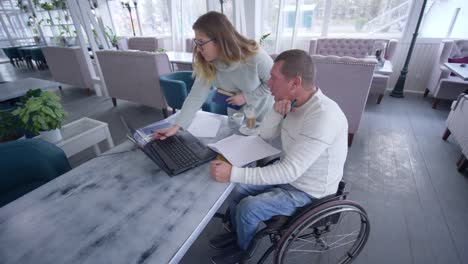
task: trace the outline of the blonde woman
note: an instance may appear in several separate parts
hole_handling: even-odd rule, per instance
[[[255,108],[257,120],[261,121],[266,113],[272,108],[273,99],[266,83],[270,78],[270,71],[273,65],[271,57],[253,40],[248,39],[237,32],[225,15],[217,12],[208,12],[198,18],[192,27],[195,33],[194,66],[195,80],[190,93],[186,99],[172,127],[156,131],[152,138],[159,139],[164,139],[177,133],[180,127],[187,128],[197,112],[205,101],[212,87],[219,87],[226,91],[237,94],[227,99],[229,104],[240,106],[251,105]]]

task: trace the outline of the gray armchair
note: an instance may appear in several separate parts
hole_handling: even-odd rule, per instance
[[[468,94],[463,93],[459,95],[457,100],[452,103],[451,111],[446,121],[447,128],[442,138],[446,141],[450,135],[454,135],[453,136],[461,148],[462,154],[457,164],[458,170],[461,172],[468,168],[468,159],[467,161],[468,153]]]
[[[436,109],[441,99],[455,100],[460,93],[462,93],[468,89],[468,81],[463,81],[460,77],[450,75],[451,71],[442,64],[448,62],[448,58],[459,58],[468,57],[468,40],[457,40],[455,41],[443,41],[439,50],[439,59],[434,66],[424,94],[425,98],[430,92],[433,96],[432,108]]]
[[[112,99],[114,106],[118,105],[116,99],[121,99],[139,103],[162,110],[164,117],[168,117],[167,109],[167,105],[160,87],[159,76],[171,73],[171,68],[168,57],[165,53],[155,53],[140,51],[118,51],[107,50],[96,52],[101,68],[103,76],[109,95]]]
[[[89,94],[92,88],[94,88],[92,78],[82,51],[81,47],[65,47],[47,46],[42,48],[42,51],[51,73],[54,80],[58,82],[88,89]]]
[[[348,145],[351,146],[355,132],[357,132],[364,109],[367,99],[376,63],[376,59],[359,59],[348,57],[327,56],[315,55],[312,57],[316,66],[317,74],[317,85],[323,92],[340,106],[347,118],[349,129]]]
[[[163,39],[154,37],[132,37],[128,39],[128,49],[131,50],[135,50],[152,52],[156,52],[158,49],[163,47]]]
[[[327,56],[328,55],[333,55],[342,57],[365,58],[371,55],[375,55],[375,50],[383,48],[383,57],[391,63],[397,48],[398,41],[393,39],[379,39],[357,38],[319,38],[310,40],[309,54],[314,55],[314,54]],[[388,86],[390,76],[376,73],[371,83],[370,94],[378,95],[377,104],[381,104],[380,103]]]

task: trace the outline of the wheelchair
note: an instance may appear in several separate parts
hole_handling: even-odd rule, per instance
[[[291,216],[276,216],[264,222],[266,226],[256,233],[242,259],[241,263],[250,263],[264,237],[269,237],[271,244],[258,261],[258,264],[265,263],[272,253],[273,263],[278,264],[295,263],[338,263],[343,264],[352,262],[359,254],[367,242],[370,230],[370,224],[366,211],[357,203],[347,199],[348,192],[345,192],[345,182],[341,181],[336,193],[314,201],[306,206],[300,208]],[[222,217],[225,224],[229,221],[229,212],[225,214],[218,214],[217,217]]]

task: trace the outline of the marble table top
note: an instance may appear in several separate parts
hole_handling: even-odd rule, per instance
[[[388,76],[392,75],[393,71],[393,66],[390,60],[385,60],[384,65],[382,67],[376,66],[376,70],[375,71],[376,73]]]
[[[187,52],[174,52],[170,51],[172,52],[166,52],[167,56],[168,54],[169,61],[173,63],[177,63],[192,64],[193,58],[193,53]]]
[[[468,81],[468,66],[465,65],[464,67],[460,66],[463,64],[461,63],[444,63],[444,67],[445,65],[450,71],[454,72],[454,73],[465,81]]]
[[[52,81],[45,80],[34,78],[27,78],[19,80],[0,84],[0,102],[3,101],[19,97],[25,95],[29,89],[39,89],[43,90],[57,89],[62,84]]]
[[[169,177],[142,152],[134,147],[133,143],[127,141],[108,152],[74,169],[0,209],[0,264],[17,263],[27,264],[78,263],[177,263],[182,257],[232,190],[234,184],[216,182],[210,178],[208,163],[180,175]],[[201,140],[207,143],[213,142],[232,134],[225,116],[215,115],[224,122],[216,138]]]

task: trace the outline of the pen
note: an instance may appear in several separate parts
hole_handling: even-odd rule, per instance
[[[295,106],[297,102],[297,99],[294,99],[291,104],[290,111],[292,111],[292,110]],[[284,115],[284,119],[286,116],[288,115]]]

